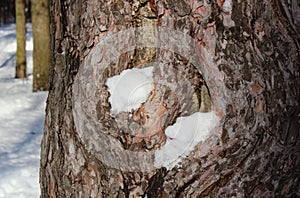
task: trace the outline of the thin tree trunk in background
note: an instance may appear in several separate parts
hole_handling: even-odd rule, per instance
[[[41,197],[207,197],[300,197],[300,182],[299,178],[300,166],[299,110],[300,90],[298,14],[296,1],[216,0],[210,1],[186,0],[139,0],[135,1],[127,0],[106,1],[102,0],[51,0],[51,42],[50,89],[47,105],[44,135],[42,139],[40,173]],[[119,74],[126,69],[155,63],[154,78],[157,82],[163,82],[171,87],[183,87],[175,93],[158,83],[150,101],[158,102],[158,108],[148,108],[152,103],[144,103],[144,108],[150,111],[149,118],[156,117],[169,125],[173,124],[178,116],[185,114],[180,109],[184,98],[188,96],[191,90],[182,86],[185,79],[191,79],[191,85],[198,87],[197,82],[202,79],[196,76],[201,73],[206,83],[209,93],[213,105],[204,110],[213,110],[220,120],[217,127],[211,130],[207,139],[196,146],[194,151],[183,157],[180,164],[168,170],[164,167],[153,168],[153,158],[146,156],[157,148],[151,145],[153,139],[155,145],[161,144],[162,136],[151,136],[142,140],[122,132],[128,122],[136,116],[135,111],[132,117],[125,113],[116,118],[110,116],[109,94],[105,82],[107,78]],[[193,38],[195,54],[189,52],[183,46],[189,46],[189,37]],[[122,154],[130,152],[145,154],[134,159]],[[158,127],[160,122],[152,124],[152,129]],[[135,164],[143,164],[139,172]],[[118,119],[124,121],[121,128],[118,124]],[[137,117],[144,116],[137,112]],[[132,40],[139,44],[133,44]]]
[[[26,26],[25,7],[25,1],[23,0],[17,0],[15,1],[16,5],[16,35],[17,43],[16,62],[16,73],[15,77],[18,78],[25,78],[27,77],[26,68]]]
[[[32,22],[33,44],[33,91],[39,91],[48,90],[49,84],[49,76],[50,52],[50,41],[49,8],[49,0],[31,0],[31,8]]]

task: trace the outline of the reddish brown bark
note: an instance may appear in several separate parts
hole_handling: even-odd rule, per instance
[[[214,197],[285,197],[300,196],[299,187],[299,169],[300,165],[299,150],[299,95],[299,35],[294,1],[287,3],[277,1],[269,2],[251,0],[243,1],[183,1],[175,0],[143,1],[139,3],[128,1],[101,2],[92,0],[86,1],[66,1],[51,0],[52,18],[52,52],[51,79],[41,156],[40,180],[42,197],[136,197],[140,196],[157,197],[203,197],[208,195]],[[214,110],[220,118],[219,124],[205,141],[198,144],[193,152],[183,158],[181,165],[170,170],[163,168],[137,172],[125,171],[108,166],[109,157],[123,157],[112,151],[108,156],[105,149],[120,149],[112,145],[123,145],[122,150],[130,150],[132,143],[129,135],[120,133],[117,123],[109,114],[110,108],[107,99],[109,94],[104,84],[106,79],[136,65],[140,66],[147,62],[159,59],[163,70],[156,70],[155,77],[156,81],[168,83],[162,79],[181,77],[176,81],[179,86],[176,93],[178,104],[182,104],[188,93],[181,89],[182,79],[193,79],[194,75],[188,74],[201,72],[209,88]],[[100,57],[107,52],[99,53],[99,57],[91,57],[99,49],[100,41],[112,32],[120,32],[132,27],[140,27],[149,23],[153,27],[163,27],[183,32],[193,38],[195,43],[196,60],[189,70],[183,53],[175,53],[162,47],[157,51],[155,47],[130,50],[120,55],[114,63],[106,64],[101,74],[91,72],[90,78],[81,78],[85,73],[80,70],[92,63],[104,65],[107,57]],[[95,119],[97,134],[88,130],[82,132],[74,125],[81,120],[75,120],[74,105],[78,96],[74,96],[74,78],[76,83],[97,82],[97,91],[89,96],[83,113],[91,115],[90,120]],[[179,38],[172,37],[170,44],[183,41],[185,37]],[[137,41],[143,41],[147,37],[145,32],[137,36]],[[170,112],[170,124],[179,115]],[[135,145],[134,150],[148,149],[143,145]],[[115,49],[109,49],[112,55],[120,53]],[[151,33],[151,40],[155,41],[155,33]],[[116,143],[108,146],[107,141]],[[120,43],[119,48],[125,45]],[[87,127],[86,123],[81,126]]]

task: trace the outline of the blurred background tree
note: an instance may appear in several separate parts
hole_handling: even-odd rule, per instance
[[[27,77],[26,70],[26,21],[25,0],[17,0],[15,1],[16,25],[16,37],[17,43],[16,62],[16,72],[15,77],[18,78],[25,78]]]
[[[50,60],[50,46],[49,11],[49,0],[31,0],[31,12],[32,22],[33,44],[33,48],[34,46],[33,53],[33,92],[39,91],[48,90],[48,71]]]
[[[50,60],[50,45],[49,12],[49,0],[0,0],[0,25],[16,22],[17,51],[16,64],[16,78],[27,78],[26,63],[26,22],[32,23],[33,42],[34,47],[33,52],[33,92],[37,91],[48,90],[48,71]]]

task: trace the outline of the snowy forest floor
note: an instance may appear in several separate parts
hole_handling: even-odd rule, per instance
[[[45,110],[45,104],[47,92],[32,93],[32,52],[33,48],[32,39],[31,24],[27,24],[27,40],[26,44],[27,56],[27,69],[28,79],[15,79],[16,39],[15,24],[0,26],[0,198],[29,197],[39,197],[39,182],[38,178],[39,174],[40,148],[40,144],[43,132],[43,126]]]

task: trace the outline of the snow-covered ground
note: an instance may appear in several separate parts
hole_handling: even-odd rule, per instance
[[[32,42],[31,26],[27,23],[27,40],[26,44],[27,52],[27,69],[28,79],[14,79],[15,72],[16,44],[15,24],[0,26],[0,198],[29,198],[39,197],[39,183],[38,179],[39,173],[40,143],[43,132],[44,112],[47,92],[32,93],[32,51],[33,47]]]

